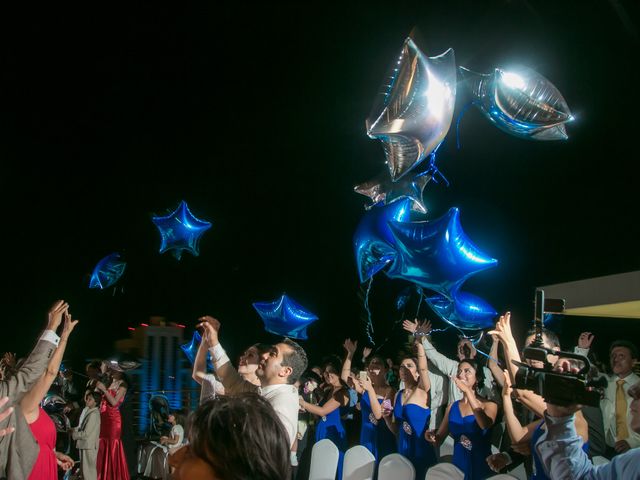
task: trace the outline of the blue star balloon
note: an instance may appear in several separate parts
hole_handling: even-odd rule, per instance
[[[180,347],[187,357],[192,366],[193,365],[196,357],[197,351],[202,340],[201,336],[198,331],[194,331],[192,338],[190,342],[182,345]],[[213,370],[213,366],[210,353],[207,351],[207,363],[210,370]]]
[[[564,124],[574,119],[564,98],[558,89],[547,79],[531,69],[523,67],[508,70],[496,68],[492,74],[482,74],[474,72],[463,67],[458,67],[466,84],[475,100],[475,104],[489,120],[502,130],[517,137],[536,140],[564,140],[568,138]]]
[[[497,261],[481,252],[464,233],[461,226],[459,210],[455,207],[442,217],[433,221],[405,223],[392,220],[389,224],[395,240],[395,245],[398,253],[386,274],[391,278],[401,278],[446,296],[452,300],[454,293],[464,281],[474,274],[497,265]]]
[[[307,340],[307,334],[306,330],[309,324],[319,319],[316,315],[310,312],[293,300],[283,294],[280,298],[271,302],[259,302],[253,303],[253,306],[261,317],[267,331],[275,334],[297,339]]]
[[[118,282],[125,270],[126,262],[122,261],[120,255],[117,253],[113,253],[103,258],[98,262],[93,271],[90,279],[89,288],[93,288],[106,289]]]
[[[195,256],[199,256],[199,240],[203,233],[211,227],[211,223],[200,220],[193,216],[188,207],[186,202],[182,201],[176,210],[168,216],[160,217],[153,217],[152,221],[156,226],[160,232],[162,243],[159,251],[161,254],[170,250],[179,261],[184,250]]]
[[[409,221],[412,202],[410,199],[402,199],[387,205],[378,205],[373,207],[364,214],[354,233],[354,246],[356,262],[360,281],[365,282],[392,261],[396,256],[395,240],[389,226],[390,220],[401,221]]]
[[[441,319],[457,328],[464,330],[480,330],[493,327],[495,318],[498,314],[493,307],[480,297],[461,291],[457,291],[454,296],[453,300],[443,295],[438,294],[426,297],[426,301],[433,310]]]

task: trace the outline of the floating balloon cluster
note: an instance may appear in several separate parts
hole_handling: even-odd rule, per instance
[[[411,38],[407,38],[397,59],[393,64],[375,100],[372,112],[366,122],[367,135],[382,142],[388,171],[370,181],[356,186],[354,190],[371,200],[353,236],[357,269],[361,282],[370,281],[375,274],[383,269],[389,278],[401,278],[429,291],[425,300],[438,316],[456,328],[469,332],[490,328],[497,313],[485,300],[461,290],[462,284],[472,275],[497,265],[497,261],[484,253],[470,241],[462,229],[459,210],[453,207],[442,218],[427,220],[427,209],[423,199],[423,189],[432,181],[444,177],[436,166],[436,152],[449,131],[455,107],[458,69],[476,107],[498,128],[517,137],[535,140],[558,140],[567,138],[565,123],[573,119],[564,98],[552,83],[532,70],[525,68],[510,70],[496,68],[493,74],[479,74],[462,67],[456,68],[454,52],[450,49],[436,57],[427,57]]]

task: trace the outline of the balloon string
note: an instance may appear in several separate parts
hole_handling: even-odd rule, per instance
[[[375,345],[375,342],[373,340],[372,335],[374,332],[372,321],[372,317],[371,310],[369,304],[369,297],[372,284],[373,280],[373,275],[370,279],[368,284],[364,301],[364,306],[367,313],[367,323],[366,327],[365,332],[368,338],[372,345]]]
[[[475,101],[474,101],[467,103],[463,108],[459,114],[456,123],[456,143],[458,151],[461,147],[460,142],[460,138],[459,127],[463,116],[470,107],[477,104],[479,102]]]

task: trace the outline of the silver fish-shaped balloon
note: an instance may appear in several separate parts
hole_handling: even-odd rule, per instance
[[[456,95],[456,71],[454,51],[450,49],[438,56],[428,57],[420,50],[411,38],[406,38],[400,54],[392,67],[376,99],[371,113],[366,123],[368,137],[379,139],[383,144],[387,163],[392,180],[396,181],[406,174],[437,148],[448,132],[452,120]]]
[[[564,124],[574,119],[564,98],[560,92],[548,79],[531,69],[524,67],[509,70],[496,68],[492,74],[483,74],[472,71],[464,67],[459,67],[462,76],[465,80],[465,84],[475,99],[474,103],[490,121],[502,130],[517,137],[538,140],[566,140],[568,136]]]

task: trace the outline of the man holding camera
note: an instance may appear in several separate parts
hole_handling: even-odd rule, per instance
[[[564,479],[578,480],[583,479],[593,480],[600,479],[640,479],[640,449],[633,449],[614,457],[610,463],[604,465],[594,466],[582,449],[582,440],[576,433],[574,422],[574,413],[580,409],[580,405],[560,406],[547,402],[547,409],[545,413],[545,420],[547,427],[547,431],[540,439],[535,447],[549,477],[555,480]],[[631,400],[629,411],[629,427],[636,434],[640,434],[640,383],[637,383],[628,389],[627,393]],[[569,370],[567,362],[561,362],[558,371],[563,372]]]

